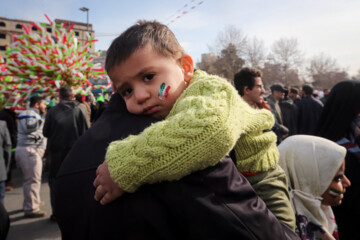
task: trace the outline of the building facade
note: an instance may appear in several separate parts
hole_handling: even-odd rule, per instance
[[[13,43],[13,35],[20,35],[24,33],[22,25],[29,26],[32,21],[13,19],[5,18],[0,16],[0,55],[6,59],[5,53],[6,51],[6,45]],[[74,25],[73,30],[77,38],[79,43],[84,44],[88,40],[87,33],[88,32],[90,36],[94,36],[95,32],[93,31],[92,24],[70,21],[72,20],[67,20],[55,19],[55,24],[62,24],[66,21],[66,27],[70,27],[73,23]],[[45,23],[46,25],[46,29],[50,34],[52,30],[50,24]],[[91,49],[89,49],[90,54],[95,52],[95,44],[92,44]],[[38,31],[38,29],[32,26],[32,31]]]

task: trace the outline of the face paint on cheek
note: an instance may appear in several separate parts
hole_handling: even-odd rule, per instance
[[[162,83],[160,87],[160,89],[158,95],[158,96],[160,100],[164,100],[168,97],[169,89],[170,91],[170,86],[169,86],[164,83]]]
[[[329,190],[329,194],[334,197],[337,197],[341,195],[341,191],[338,190],[333,188],[330,188]]]

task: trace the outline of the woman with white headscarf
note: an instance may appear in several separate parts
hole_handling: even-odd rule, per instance
[[[296,217],[296,231],[302,239],[338,239],[336,222],[331,207],[340,205],[346,188],[350,186],[350,182],[344,174],[345,170],[345,161],[346,149],[331,141],[323,138],[305,135],[296,135],[287,138],[278,146],[280,153],[279,165],[283,168],[288,178],[289,182],[290,197]]]

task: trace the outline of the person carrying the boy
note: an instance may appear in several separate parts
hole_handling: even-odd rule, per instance
[[[107,204],[125,192],[135,192],[141,185],[167,181],[177,180],[194,172],[216,164],[234,148],[235,144],[240,144],[245,151],[237,163],[238,169],[248,172],[264,172],[276,167],[278,160],[278,151],[276,147],[276,135],[270,131],[265,131],[272,128],[275,120],[269,110],[261,110],[253,109],[245,102],[241,98],[234,87],[224,79],[211,75],[199,70],[194,72],[192,58],[186,54],[171,31],[164,25],[157,22],[147,22],[140,21],[115,39],[109,49],[106,61],[106,69],[113,83],[113,90],[122,96],[130,113],[152,116],[162,121],[153,124],[137,136],[130,136],[120,141],[113,142],[109,145],[104,163],[97,170],[97,176],[93,183],[96,188],[95,197],[102,204]],[[288,213],[288,219],[280,219],[291,227],[294,222],[292,209],[280,209]],[[268,190],[276,193],[276,189]],[[280,199],[285,202],[289,199]]]
[[[108,107],[96,122],[74,145],[62,164],[55,181],[55,205],[57,222],[61,232],[62,240],[77,239],[165,239],[268,239],[268,235],[275,239],[298,239],[295,233],[272,214],[265,204],[256,194],[248,181],[238,171],[230,158],[224,158],[214,166],[195,172],[176,181],[165,181],[160,183],[144,185],[132,194],[126,194],[110,204],[102,205],[93,200],[94,190],[92,183],[96,175],[95,170],[104,160],[107,146],[113,141],[124,138],[131,134],[137,134],[156,120],[148,116],[135,115],[128,112],[124,101],[120,95],[116,93],[112,96]]]

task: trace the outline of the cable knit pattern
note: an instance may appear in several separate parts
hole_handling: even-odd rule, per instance
[[[255,131],[240,137],[234,148],[236,157],[238,170],[241,172],[262,172],[267,171],[274,168],[278,162],[279,157],[279,153],[276,144],[276,140],[277,138],[274,132],[268,131],[263,132],[263,130],[269,130],[274,123],[274,118],[270,111],[266,111],[271,114],[263,114],[263,122],[257,124],[260,128]]]
[[[216,164],[233,148],[240,136],[255,132],[259,132],[259,128],[264,122],[270,112],[266,110],[255,110],[242,100],[233,86],[224,79],[198,70],[194,74],[193,78],[187,88],[177,100],[167,118],[150,126],[137,136],[130,136],[122,140],[113,142],[109,146],[105,159],[108,164],[111,177],[118,183],[121,188],[128,192],[133,192],[144,183],[152,183],[169,180],[177,180],[191,173]]]

